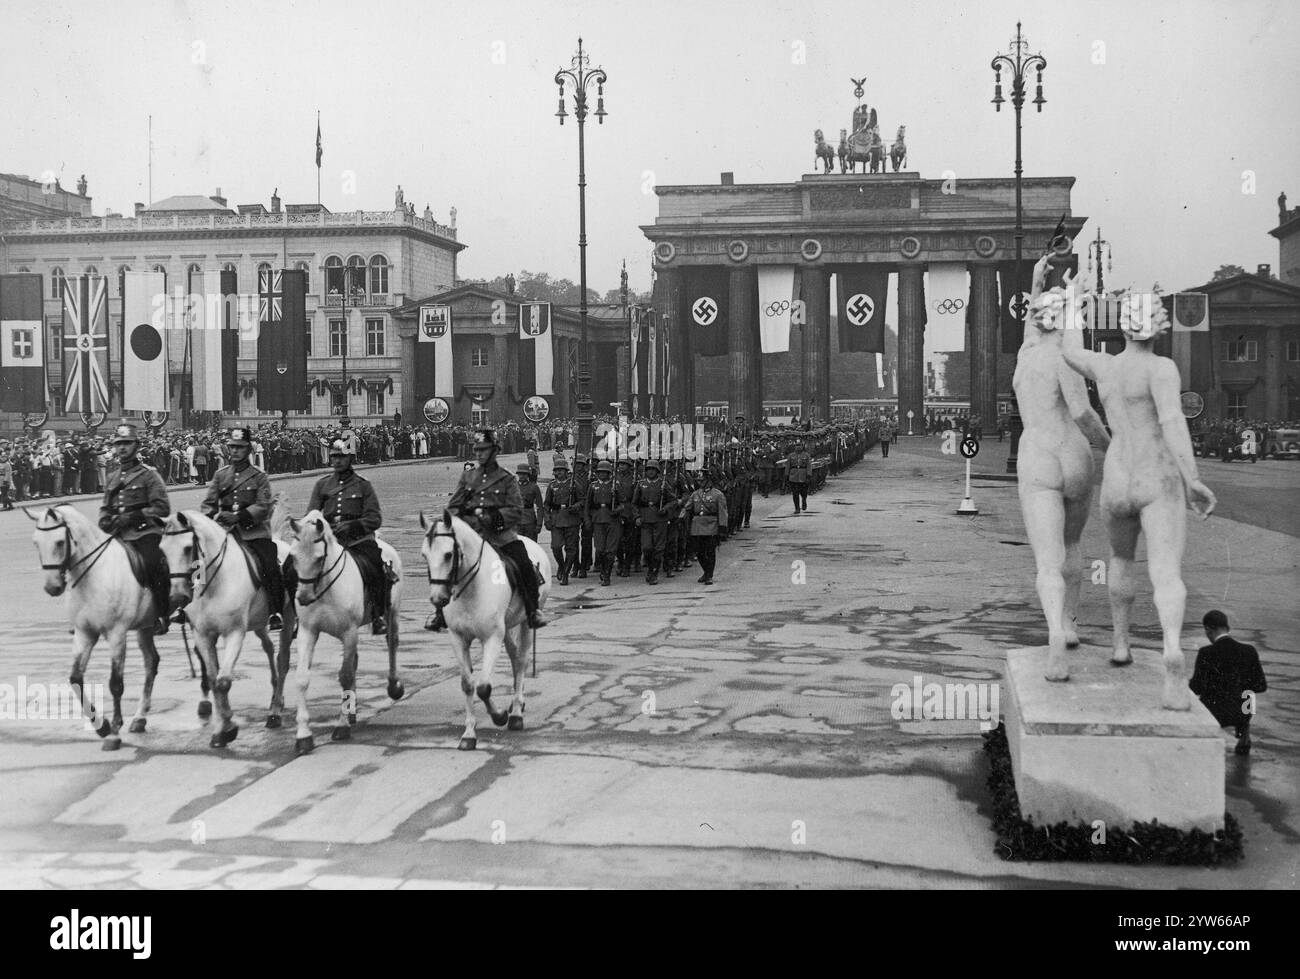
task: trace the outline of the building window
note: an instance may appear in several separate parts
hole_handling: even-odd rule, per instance
[[[385,356],[385,338],[384,321],[380,319],[367,319],[365,323],[366,329],[366,356]]]
[[[346,356],[347,350],[346,324],[344,320],[329,320],[329,357],[341,357]]]
[[[125,274],[130,271],[130,265],[123,265],[118,268],[117,272],[119,289],[119,299],[124,295],[125,283]]]
[[[349,303],[359,304],[365,301],[366,269],[366,263],[360,255],[352,255],[347,262],[348,270],[346,280],[349,293]]]
[[[31,269],[26,266],[20,266],[17,270],[19,274],[26,273],[30,273]]]
[[[51,272],[51,299],[61,299],[63,294],[63,288],[65,277],[62,267],[54,267]]]
[[[385,391],[374,388],[367,388],[367,414],[378,416],[382,416],[385,412]]]
[[[488,352],[486,347],[473,347],[471,350],[471,367],[488,367]]]
[[[342,295],[344,286],[343,275],[343,260],[337,256],[329,256],[326,260],[324,266],[326,292],[330,295]]]
[[[313,319],[309,315],[306,319],[304,334],[305,354],[309,357],[313,356]]]
[[[1287,341],[1286,346],[1286,360],[1292,362],[1300,361],[1300,341]]]
[[[387,294],[389,290],[389,266],[384,255],[374,255],[370,261],[370,283],[369,288],[371,294]]]
[[[305,261],[299,261],[294,264],[295,269],[302,271],[304,273],[305,291],[309,294],[311,290],[310,279],[310,271],[309,264]]]
[[[1224,360],[1228,362],[1255,362],[1258,358],[1258,343],[1254,340],[1238,340],[1225,343],[1225,353]]]
[[[471,425],[475,427],[482,427],[489,425],[489,412],[487,408],[475,403],[471,408]]]
[[[1228,417],[1243,418],[1247,415],[1247,396],[1245,392],[1239,391],[1228,391],[1225,401],[1226,408],[1225,410]]]
[[[89,278],[95,278],[99,277],[99,273],[97,267],[93,265],[88,265],[85,270],[84,275]]]
[[[266,262],[260,262],[257,267],[257,277],[260,284],[262,275],[263,272],[270,273],[272,269],[270,264]]]

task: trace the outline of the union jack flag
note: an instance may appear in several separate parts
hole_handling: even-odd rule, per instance
[[[282,319],[282,305],[283,295],[282,272],[278,270],[272,271],[260,271],[259,276],[260,313],[258,322],[267,323],[279,323]]]
[[[65,279],[63,293],[63,351],[65,411],[73,413],[110,411],[106,278],[82,276]]]

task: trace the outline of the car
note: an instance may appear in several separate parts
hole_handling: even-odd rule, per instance
[[[1290,428],[1271,429],[1263,447],[1262,454],[1265,458],[1295,458],[1300,459],[1300,429]]]

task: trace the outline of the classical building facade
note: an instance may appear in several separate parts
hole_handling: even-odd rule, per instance
[[[0,249],[0,271],[41,273],[43,281],[53,403],[50,424],[57,428],[80,428],[80,419],[62,417],[62,368],[54,341],[63,323],[59,287],[65,276],[94,275],[109,278],[110,357],[114,386],[114,414],[120,413],[121,273],[127,269],[150,269],[165,272],[168,290],[188,290],[195,272],[234,270],[240,293],[256,294],[258,269],[301,268],[308,273],[307,317],[310,334],[308,368],[311,409],[289,414],[289,424],[312,426],[332,421],[345,412],[361,425],[392,417],[407,395],[410,363],[402,358],[402,343],[391,311],[405,305],[409,297],[437,293],[455,285],[460,244],[456,229],[410,210],[332,212],[316,204],[282,206],[273,195],[270,209],[259,203],[231,209],[218,190],[214,196],[175,196],[146,207],[139,203],[133,216],[90,216],[88,197],[84,214],[5,221]],[[256,336],[242,336],[238,364],[241,385],[241,411],[223,415],[223,423],[278,419],[278,414],[258,412],[256,404]],[[173,413],[179,421],[186,360],[183,332],[168,337]],[[347,265],[357,270],[344,280]]]
[[[1001,340],[998,272],[1014,260],[1015,184],[1011,179],[928,180],[913,172],[864,175],[811,174],[792,184],[735,185],[726,173],[720,185],[658,185],[659,213],[654,223],[641,228],[654,247],[656,306],[673,327],[681,319],[685,270],[703,268],[726,269],[730,282],[726,362],[728,413],[760,417],[768,368],[789,359],[791,354],[761,354],[758,337],[757,268],[764,264],[796,267],[806,316],[798,347],[803,418],[830,419],[832,342],[829,285],[836,268],[866,265],[893,275],[891,290],[898,298],[897,388],[900,417],[923,417],[925,389],[923,347],[926,318],[924,276],[929,262],[965,263],[971,276],[967,318],[971,404],[985,419],[996,419],[999,399],[1009,396],[1011,378],[998,370]],[[1066,239],[1057,246],[1059,256],[1072,258],[1071,248],[1086,219],[1069,213],[1073,176],[1023,179],[1024,255],[1028,266],[1046,250],[1063,215]],[[690,346],[690,330],[676,330],[687,340],[674,345],[673,354],[682,381],[670,395],[669,411],[685,413],[698,402],[699,366]]]

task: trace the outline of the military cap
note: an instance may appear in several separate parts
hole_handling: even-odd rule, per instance
[[[136,443],[139,441],[136,426],[128,423],[124,423],[115,428],[113,440],[113,444]]]
[[[473,447],[476,450],[491,448],[500,448],[495,431],[490,428],[483,428],[475,431],[475,441]]]
[[[569,465],[562,453],[556,453],[553,458],[553,470],[559,471],[561,470],[567,472],[569,469]]]
[[[329,454],[331,457],[337,455],[352,455],[347,442],[341,439],[337,439],[332,441],[329,447]]]
[[[516,468],[516,473],[521,475],[526,474],[530,476],[532,475],[532,467],[526,462],[520,462]]]
[[[597,473],[613,473],[613,467],[608,460],[601,460],[598,464],[596,468]]]
[[[247,447],[251,445],[251,433],[247,428],[235,427],[230,430],[226,440],[226,446],[242,446]]]

